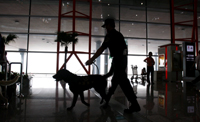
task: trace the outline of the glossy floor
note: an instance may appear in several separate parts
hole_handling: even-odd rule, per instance
[[[72,95],[68,88],[66,84],[66,93],[58,82],[58,88],[46,88],[48,83],[56,85],[55,81],[46,80],[42,79],[45,85],[37,88],[32,88],[31,95],[24,98],[13,97],[8,109],[0,108],[0,122],[199,122],[200,110],[199,93],[198,86],[194,87],[188,86],[185,83],[189,81],[171,82],[157,82],[153,85],[148,85],[139,81],[132,84],[135,92],[138,98],[137,99],[141,107],[141,111],[137,113],[129,114],[124,114],[123,109],[129,105],[119,87],[115,93],[110,102],[110,106],[106,109],[101,107],[100,103],[100,99],[96,93],[92,89],[88,94],[88,90],[84,92],[85,96],[85,100],[90,103],[90,107],[87,107],[81,103],[79,99],[75,107],[72,111],[67,111],[66,108],[70,106],[72,99]]]

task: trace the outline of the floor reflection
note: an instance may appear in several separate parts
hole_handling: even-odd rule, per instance
[[[100,104],[100,98],[91,90],[90,94],[88,94],[88,91],[84,92],[86,101],[90,102],[90,108],[82,104],[79,97],[76,105],[72,111],[67,111],[66,108],[71,105],[72,99],[72,95],[68,88],[66,84],[66,93],[60,86],[56,93],[56,88],[33,88],[31,95],[24,98],[19,98],[15,96],[10,99],[9,108],[5,110],[1,105],[0,112],[0,122],[53,122],[59,122],[63,121],[72,122],[162,122],[199,122],[200,112],[200,103],[199,99],[200,91],[200,85],[194,86],[189,85],[188,81],[168,82],[163,81],[157,82],[153,85],[147,84],[141,81],[137,81],[132,84],[134,90],[138,98],[138,101],[140,105],[142,110],[140,112],[131,114],[124,114],[123,109],[127,107],[129,103],[128,103],[120,92],[120,88],[118,88],[115,94],[111,100],[108,108],[102,108]]]

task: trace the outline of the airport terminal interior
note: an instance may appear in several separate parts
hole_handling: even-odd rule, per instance
[[[0,27],[1,41],[11,35],[17,36],[11,41],[3,44],[0,50],[8,54],[3,56],[8,62],[2,59],[1,53],[0,68],[0,122],[200,122],[200,81],[192,85],[191,81],[198,77],[197,63],[194,63],[199,50],[200,30],[200,0],[0,0]],[[71,111],[66,109],[71,106],[73,95],[68,84],[63,81],[57,81],[52,77],[59,70],[64,68],[79,76],[95,75],[98,74],[102,75],[107,74],[111,66],[112,60],[108,48],[98,57],[92,65],[85,65],[85,63],[97,50],[101,45],[106,34],[106,29],[101,27],[107,18],[111,18],[115,20],[115,29],[123,34],[128,50],[127,76],[141,108],[140,112],[124,113],[124,109],[129,107],[130,103],[125,96],[121,88],[118,86],[111,98],[108,107],[104,107],[104,103],[100,105],[101,97],[93,88],[84,91],[84,100],[91,105],[89,107],[84,105],[79,97],[75,106]],[[148,56],[149,52],[153,53],[152,57],[155,61],[153,77],[154,84],[147,82],[147,75],[142,73],[143,69],[147,70],[147,65],[144,61]],[[59,32],[72,33],[77,33],[77,43],[71,43],[66,46],[56,41]],[[106,92],[112,85],[111,81],[112,76],[107,79],[107,83]]]

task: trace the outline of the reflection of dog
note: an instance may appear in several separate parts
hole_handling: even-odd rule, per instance
[[[99,93],[102,98],[102,99],[100,103],[102,103],[104,99],[105,100],[106,95],[105,91],[107,86],[107,82],[106,77],[99,75],[94,75],[82,76],[78,76],[72,73],[67,70],[61,69],[63,70],[59,70],[53,77],[57,81],[63,80],[67,83],[69,84],[69,88],[73,94],[74,95],[71,107],[68,108],[68,110],[71,110],[75,105],[79,94],[82,102],[82,103],[89,107],[89,104],[85,102],[84,97],[83,91],[88,90],[88,89],[93,88]]]

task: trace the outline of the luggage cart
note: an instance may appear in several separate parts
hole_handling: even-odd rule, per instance
[[[138,69],[137,65],[133,66],[132,64],[131,66],[132,70],[132,74],[133,74],[131,78],[131,80],[132,82],[134,78],[135,79],[137,80],[138,78],[138,74],[137,67]]]
[[[141,79],[141,84],[144,85],[145,85],[145,82],[147,78],[146,79],[146,74],[142,74],[138,75],[138,69],[137,65],[133,66],[134,65],[131,65],[132,71],[133,74],[131,78],[131,82],[133,83],[133,79],[135,79],[135,83],[138,83],[138,79]]]

